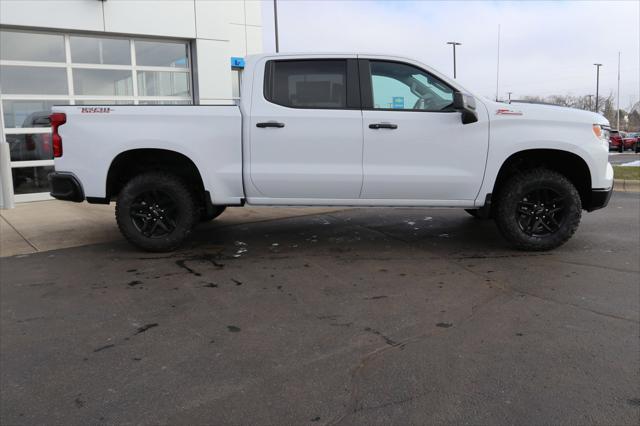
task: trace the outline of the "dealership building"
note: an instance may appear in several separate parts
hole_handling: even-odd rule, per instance
[[[257,0],[171,0],[158,1],[136,0],[0,0],[0,95],[2,126],[0,169],[3,189],[0,193],[0,206],[8,206],[15,202],[49,199],[47,175],[54,168],[47,116],[52,105],[189,104],[209,104],[232,103],[239,95],[239,81],[244,55],[262,52],[262,2]]]

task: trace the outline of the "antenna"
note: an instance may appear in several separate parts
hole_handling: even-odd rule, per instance
[[[497,60],[496,81],[496,101],[498,101],[499,87],[499,77],[500,57],[500,24],[498,24],[498,29],[497,50]]]

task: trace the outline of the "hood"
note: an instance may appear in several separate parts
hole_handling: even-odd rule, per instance
[[[593,124],[598,124],[604,126],[609,126],[608,120],[600,114],[579,109],[545,104],[510,103],[497,102],[485,100],[485,104],[492,119],[500,117],[518,117],[522,119],[529,119],[549,121],[571,122]]]

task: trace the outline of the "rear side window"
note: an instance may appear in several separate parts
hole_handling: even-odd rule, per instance
[[[281,61],[269,61],[266,66],[264,92],[267,100],[273,103],[288,107],[297,108],[331,109],[347,109],[347,60],[283,60]]]

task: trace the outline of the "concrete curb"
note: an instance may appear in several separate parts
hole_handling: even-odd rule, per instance
[[[619,179],[615,179],[614,184],[614,190],[620,192],[640,192],[640,180]]]

